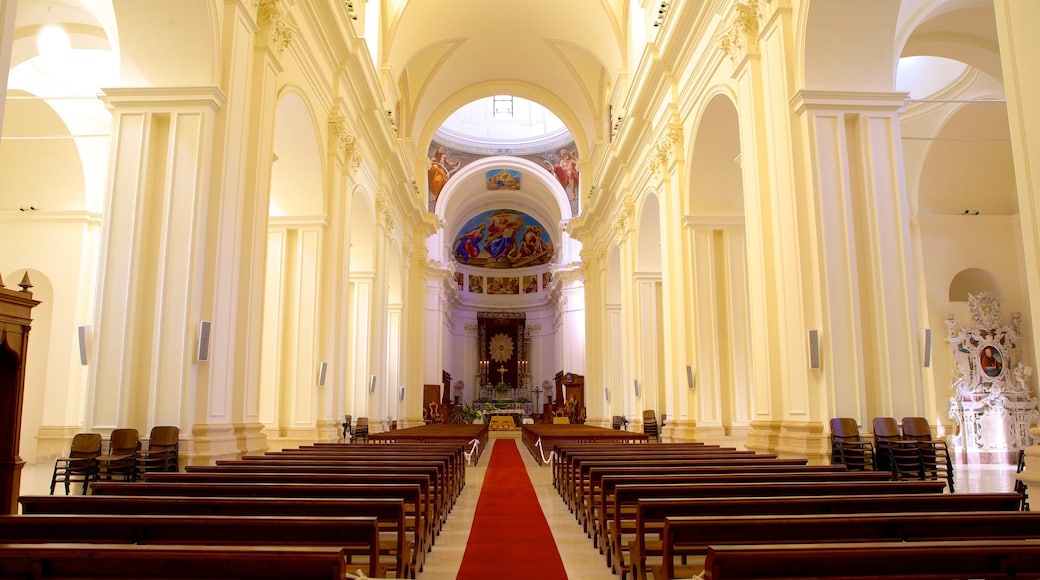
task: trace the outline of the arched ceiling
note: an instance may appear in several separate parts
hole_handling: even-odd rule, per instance
[[[384,57],[401,91],[402,109],[410,135],[422,149],[447,115],[472,99],[497,93],[522,96],[543,104],[565,121],[580,147],[587,147],[600,130],[602,96],[623,66],[625,46],[621,16],[606,0],[525,0],[522,5],[482,0],[465,0],[448,3],[408,1],[389,8]]]

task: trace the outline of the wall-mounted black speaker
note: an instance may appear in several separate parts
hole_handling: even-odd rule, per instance
[[[199,325],[198,343],[197,360],[201,362],[209,360],[210,341],[211,325],[211,321],[201,321]]]
[[[819,369],[821,365],[819,346],[819,337],[818,330],[814,329],[808,331],[809,353],[809,366],[813,369]]]
[[[322,361],[319,365],[317,380],[318,386],[325,386],[326,382],[327,362]]]
[[[80,364],[84,366],[88,364],[87,353],[87,343],[89,336],[88,334],[89,330],[89,326],[77,326],[77,333],[79,353]]]
[[[927,368],[931,366],[932,336],[932,332],[930,328],[924,328],[922,334],[922,365]]]

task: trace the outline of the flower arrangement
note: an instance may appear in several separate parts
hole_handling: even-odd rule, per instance
[[[493,387],[493,390],[497,393],[506,393],[510,390],[510,386],[504,382],[500,382]]]

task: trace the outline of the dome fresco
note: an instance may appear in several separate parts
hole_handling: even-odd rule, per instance
[[[456,262],[471,266],[501,269],[518,268],[546,264],[552,260],[554,251],[553,243],[542,224],[525,213],[508,209],[494,209],[478,214],[466,222],[455,236],[452,246],[452,252]]]

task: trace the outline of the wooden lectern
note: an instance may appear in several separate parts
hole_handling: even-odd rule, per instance
[[[39,302],[32,299],[32,293],[28,290],[32,287],[27,272],[20,283],[21,291],[6,289],[0,279],[0,502],[0,514],[14,514],[18,512],[18,501],[20,490],[20,479],[24,461],[18,456],[26,363],[25,359],[28,336],[31,324],[30,312]]]

